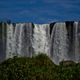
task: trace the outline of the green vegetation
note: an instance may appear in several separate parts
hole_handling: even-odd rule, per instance
[[[61,62],[59,66],[55,65],[47,56],[43,54],[39,54],[38,56],[30,58],[28,57],[15,57],[11,59],[11,58],[5,61],[0,64],[0,80],[80,80],[80,63],[75,63],[71,61],[65,61]]]

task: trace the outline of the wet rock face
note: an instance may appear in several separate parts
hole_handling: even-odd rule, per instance
[[[51,23],[50,26],[50,35],[51,35],[55,22],[53,23]]]
[[[68,53],[69,57],[72,59],[74,59],[75,55],[73,49],[74,51],[73,45],[74,47],[74,22],[73,21],[71,22],[67,21],[66,24],[67,34],[69,47],[68,50],[69,48]]]
[[[5,59],[6,51],[6,46],[5,48],[6,44],[6,23],[2,23],[1,21],[0,26],[0,61],[1,61]]]
[[[13,23],[9,22],[5,23],[0,23],[0,52],[1,50],[0,56],[0,60],[3,60],[7,58],[12,58],[14,56],[26,56],[31,57],[33,55],[40,53],[44,53],[48,55],[52,60],[55,64],[59,64],[60,61],[65,60],[63,61],[69,60],[76,61],[74,62],[79,62],[80,60],[80,53],[79,55],[80,51],[80,22],[68,21],[64,22],[59,22],[48,24],[42,24],[26,23]]]
[[[73,42],[73,34],[74,28],[73,23],[75,22],[68,22],[67,20],[66,25],[67,31],[68,33],[67,34],[70,41],[71,42]]]
[[[80,40],[80,21],[78,24],[78,34],[79,42]],[[79,43],[80,46],[80,42]]]

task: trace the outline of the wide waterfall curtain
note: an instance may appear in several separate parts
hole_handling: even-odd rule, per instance
[[[80,60],[80,23],[78,22],[72,22],[66,21],[68,22],[57,22],[49,24],[41,24],[25,23],[10,23],[4,22],[6,23],[2,22],[0,24],[0,61],[2,61],[6,59],[11,58],[15,56],[22,57],[26,56],[27,57],[33,57],[31,56],[36,55],[41,53],[45,54],[50,57],[50,58],[55,64],[59,64],[60,61],[65,60],[71,60],[77,62],[79,62]]]

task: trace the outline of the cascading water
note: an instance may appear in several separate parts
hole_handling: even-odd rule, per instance
[[[6,50],[6,58],[12,58],[13,56],[12,50],[13,48],[13,43],[14,45],[13,40],[13,34],[14,36],[13,31],[13,27],[15,27],[11,24],[7,24],[7,37]]]
[[[24,35],[23,36],[24,33],[24,25],[26,24],[22,24],[20,23],[16,25],[16,29],[17,27],[15,34],[14,33],[15,37],[15,40],[16,38],[15,42],[17,49],[17,51],[13,53],[17,53],[18,56],[24,56],[22,55],[23,45],[22,46]]]
[[[17,25],[16,23],[15,30],[14,32],[14,26],[12,24],[8,25],[7,23],[7,37],[6,50],[6,58],[12,58],[14,56],[30,56],[28,57],[32,56],[32,51],[33,53],[32,48],[32,44],[31,46],[32,42],[31,43],[32,39],[31,41],[32,37],[32,29],[31,24],[28,25],[24,23],[23,24],[19,23]]]
[[[68,49],[67,46],[68,48],[67,41],[67,32],[66,28],[65,23],[56,23],[53,28],[51,38],[51,54],[54,54],[50,57],[52,57],[53,62],[57,64],[61,61],[63,60],[67,60],[68,58],[67,51],[68,53]]]
[[[68,22],[64,23],[63,21],[63,23],[59,22],[61,23],[49,24],[36,24],[32,25],[32,23],[16,23],[15,26],[11,23],[10,24],[8,23],[1,23],[0,26],[1,26],[0,29],[1,33],[0,38],[0,46],[1,44],[0,49],[1,47],[2,51],[0,55],[0,60],[5,59],[11,58],[15,56],[26,56],[31,57],[35,54],[43,53],[48,55],[52,60],[55,64],[59,64],[60,61],[65,60],[71,60],[77,62],[79,62],[80,60],[80,53],[79,55],[80,49],[80,25],[79,27],[80,23],[78,22]]]
[[[17,25],[16,23],[14,34],[13,38],[14,36],[13,43],[14,41],[13,47],[13,49],[12,54],[13,52],[15,56],[18,56],[19,53],[20,55],[19,51],[19,47],[20,43],[19,43],[20,31],[21,26],[22,27],[20,23],[18,23]]]
[[[50,52],[50,40],[49,36],[50,38],[49,31],[49,24],[37,25],[39,24],[34,24],[34,28],[33,41],[33,47],[36,54],[40,53],[38,52],[42,53],[46,53],[48,56]]]
[[[79,48],[79,39],[80,35],[78,29],[79,31],[79,27],[78,22],[74,22],[74,26],[75,30],[74,33],[75,31],[74,35],[75,37],[74,44],[75,56],[75,61],[78,62],[79,62],[80,55],[79,50],[80,46]]]
[[[6,24],[4,23],[0,23],[0,61],[3,61],[5,59],[6,53],[6,46],[5,48],[6,44]]]

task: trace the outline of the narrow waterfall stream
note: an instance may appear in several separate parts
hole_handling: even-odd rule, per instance
[[[79,36],[80,38],[79,33],[79,27],[78,22],[75,22],[74,24],[75,30],[75,34],[74,32],[75,36],[75,42],[74,40],[75,49],[74,47],[75,51],[75,61],[78,62],[80,57],[80,53],[79,50],[80,52],[79,41]]]
[[[13,56],[12,50],[13,48],[13,43],[14,45],[13,41],[13,37],[14,39],[13,34],[14,36],[13,31],[13,27],[15,27],[11,24],[7,24],[7,37],[6,42],[7,40],[6,45],[6,58],[12,58]]]

